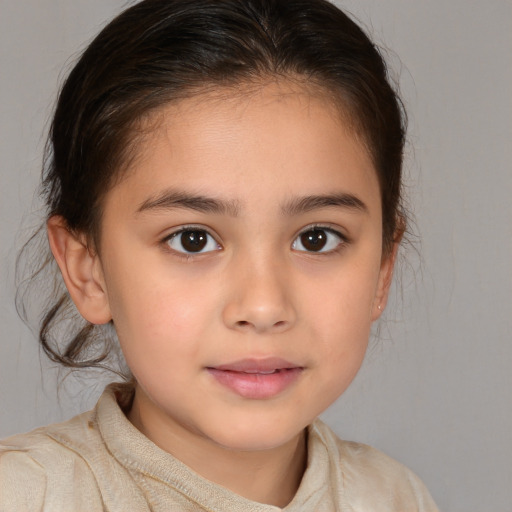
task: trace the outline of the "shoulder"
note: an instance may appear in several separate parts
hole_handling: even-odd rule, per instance
[[[59,510],[61,505],[66,507],[73,506],[78,509],[79,503],[71,505],[67,499],[72,496],[80,501],[80,494],[84,496],[88,495],[88,505],[95,506],[96,482],[89,465],[81,453],[80,447],[85,444],[95,446],[99,444],[98,435],[95,431],[93,411],[78,416],[67,422],[37,429],[29,433],[16,435],[0,441],[0,486],[3,490],[0,494],[0,510],[8,512],[19,510],[33,510],[45,508],[45,510]],[[76,493],[77,482],[84,493]]]
[[[0,510],[6,511],[39,509],[43,506],[46,484],[46,471],[30,453],[30,448],[27,444],[28,440],[21,436],[14,436],[0,442],[0,487],[2,491],[0,495]]]
[[[423,482],[409,469],[399,462],[373,447],[364,444],[340,440],[333,431],[319,420],[312,426],[327,448],[340,494],[347,503],[359,505],[356,510],[388,511],[405,510],[409,512],[437,512],[437,508]]]
[[[49,465],[62,464],[71,459],[73,460],[77,458],[75,447],[83,443],[94,442],[97,436],[95,429],[94,412],[90,411],[77,416],[68,421],[39,428],[27,433],[12,436],[0,441],[0,460],[2,465],[23,460],[33,459],[41,469]]]

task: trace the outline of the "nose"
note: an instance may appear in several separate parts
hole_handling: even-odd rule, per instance
[[[227,327],[243,332],[252,331],[258,333],[274,333],[283,332],[291,328],[296,321],[296,312],[293,305],[293,292],[289,285],[288,273],[284,267],[270,258],[266,260],[261,259],[257,261],[245,259],[233,269],[229,277],[229,291],[228,298],[224,306],[223,317],[224,322]]]

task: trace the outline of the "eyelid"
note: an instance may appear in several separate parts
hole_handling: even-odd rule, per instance
[[[222,246],[218,240],[218,236],[213,233],[211,229],[203,225],[189,224],[191,225],[182,225],[175,228],[161,239],[160,243],[164,245],[166,249],[181,257],[188,258],[208,254],[216,251],[222,249]],[[217,245],[217,249],[203,252],[193,252],[179,251],[170,247],[169,242],[185,231],[203,231],[214,240]]]
[[[327,232],[334,235],[340,239],[340,243],[334,248],[326,251],[311,251],[295,249],[297,252],[306,253],[312,255],[328,255],[334,253],[338,251],[345,246],[350,243],[349,237],[345,234],[338,228],[336,228],[329,224],[313,224],[303,228],[297,232],[293,239],[292,248],[301,235],[310,231],[319,230]]]
[[[178,256],[188,259],[198,256],[204,255],[215,252],[223,248],[218,239],[218,235],[212,232],[210,228],[203,225],[191,224],[189,225],[182,225],[175,228],[161,239],[160,243],[165,246],[165,249],[172,252]],[[203,231],[214,240],[217,245],[217,249],[203,252],[193,252],[179,251],[170,247],[168,242],[186,231]],[[338,227],[334,227],[328,223],[324,224],[315,223],[301,228],[294,236],[292,243],[292,248],[301,235],[309,231],[320,230],[327,232],[336,236],[341,241],[335,248],[325,251],[311,251],[296,249],[298,252],[311,254],[326,255],[334,253],[338,251],[350,242],[349,237],[341,231]]]

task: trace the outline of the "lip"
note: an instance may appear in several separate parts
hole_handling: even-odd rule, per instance
[[[229,363],[205,368],[219,384],[242,397],[252,399],[269,399],[281,393],[294,384],[305,369],[299,365],[280,358],[266,358],[264,359],[245,359]]]

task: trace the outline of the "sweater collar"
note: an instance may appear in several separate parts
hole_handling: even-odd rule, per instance
[[[133,474],[134,478],[142,477],[157,480],[169,489],[184,495],[204,508],[213,512],[225,512],[229,511],[274,512],[281,510],[292,512],[314,510],[326,490],[329,471],[329,459],[327,447],[322,435],[321,423],[319,419],[308,427],[308,450],[307,467],[296,495],[288,506],[283,509],[274,506],[258,503],[244,498],[229,490],[202,477],[170,454],[162,450],[132,425],[126,417],[118,402],[124,404],[129,403],[132,391],[128,385],[113,384],[108,387],[100,398],[96,407],[96,416],[101,436],[108,449],[121,465]]]

